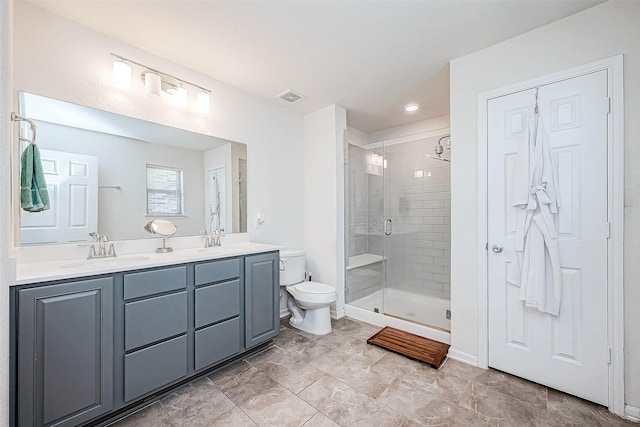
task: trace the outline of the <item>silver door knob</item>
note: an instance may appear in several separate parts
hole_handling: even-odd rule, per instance
[[[494,244],[492,247],[492,251],[495,253],[501,253],[503,250],[503,246],[499,244]]]

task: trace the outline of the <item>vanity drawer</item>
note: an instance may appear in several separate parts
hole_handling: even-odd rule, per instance
[[[234,258],[233,259],[229,259],[199,264],[195,265],[195,285],[197,286],[205,284],[237,278],[240,276],[240,258]]]
[[[129,354],[124,356],[124,389],[125,395],[124,400],[127,402],[131,400],[160,388],[187,375],[187,336],[181,336]]]
[[[181,266],[177,267],[169,268],[126,274],[124,276],[124,299],[128,300],[186,288],[187,277],[186,270],[186,266]]]
[[[125,304],[125,352],[136,348],[183,333],[187,331],[187,291],[161,296]]]
[[[218,324],[205,328],[199,330],[195,332],[195,369],[199,370],[212,365],[239,352],[240,350],[240,322],[239,318],[234,318]]]
[[[197,328],[217,322],[240,314],[240,284],[238,279],[233,281],[225,282],[195,289],[195,327]]]

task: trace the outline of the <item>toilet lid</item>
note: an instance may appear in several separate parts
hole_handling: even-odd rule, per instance
[[[327,284],[309,281],[305,281],[298,284],[294,285],[295,289],[301,292],[316,294],[327,294],[335,292],[335,289]]]

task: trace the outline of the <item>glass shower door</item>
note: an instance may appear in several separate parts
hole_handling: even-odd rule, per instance
[[[347,258],[345,299],[347,304],[363,309],[446,330],[450,330],[450,162],[433,159],[434,149],[441,137],[407,139],[359,145],[351,142],[347,135],[345,147],[346,166],[345,171],[346,246]],[[448,158],[448,151],[443,157]]]
[[[383,294],[384,314],[446,330],[450,328],[450,163],[432,158],[438,138],[434,137],[393,144],[387,144],[384,148],[383,200],[384,204],[383,250],[385,261],[385,280]]]

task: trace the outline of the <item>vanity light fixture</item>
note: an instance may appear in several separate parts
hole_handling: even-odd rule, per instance
[[[418,110],[420,106],[419,104],[415,103],[406,104],[404,108],[406,112],[414,112]]]
[[[187,81],[132,60],[113,53],[110,54],[116,58],[113,67],[113,76],[114,82],[120,87],[129,89],[131,85],[131,76],[132,64],[142,68],[140,77],[145,86],[145,93],[150,95],[159,97],[163,91],[172,95],[172,98],[176,105],[186,107],[188,103],[188,93],[187,86],[191,86],[197,90],[195,110],[206,115],[210,113],[210,90],[196,84]]]

